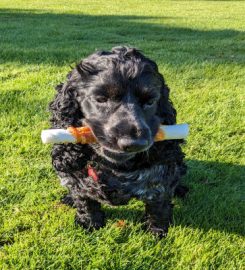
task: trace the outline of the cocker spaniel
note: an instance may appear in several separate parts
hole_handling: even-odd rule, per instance
[[[144,56],[141,52],[134,48],[124,47],[116,47],[109,51],[101,51],[94,53],[82,61],[68,74],[66,82],[60,84],[56,87],[57,93],[50,105],[52,116],[51,122],[53,128],[66,128],[70,126],[78,127],[85,125],[89,126],[97,139],[98,143],[89,145],[75,144],[54,144],[52,151],[52,163],[63,185],[68,188],[69,192],[64,201],[74,205],[77,209],[75,222],[85,228],[90,229],[98,229],[105,225],[105,215],[101,208],[101,203],[112,205],[119,205],[126,204],[132,197],[143,201],[145,205],[144,223],[149,230],[161,237],[166,235],[172,220],[172,205],[171,200],[176,192],[183,196],[186,191],[185,187],[179,185],[179,181],[186,171],[186,167],[183,160],[184,156],[180,146],[183,140],[173,140],[154,142],[154,138],[160,124],[171,125],[176,124],[176,112],[169,98],[169,90],[155,62]]]

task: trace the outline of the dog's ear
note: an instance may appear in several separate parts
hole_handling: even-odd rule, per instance
[[[76,69],[77,71],[80,75],[82,79],[87,79],[89,75],[95,75],[99,72],[98,71],[95,67],[95,63],[93,66],[93,59],[90,59],[89,63],[88,61],[82,61],[78,64],[76,65]]]
[[[77,87],[83,82],[87,81],[91,75],[94,75],[98,73],[98,71],[95,67],[96,61],[96,55],[91,55],[90,57],[82,61],[78,64],[76,66],[72,71],[68,73],[67,77],[67,81],[56,86],[57,94],[55,97],[54,101],[50,103],[49,108],[52,114],[51,122],[53,125],[53,127],[62,127],[62,128],[70,126],[82,126],[83,115],[79,104],[77,98],[78,94]],[[81,99],[81,94],[79,98]]]
[[[161,124],[166,125],[171,125],[176,124],[176,116],[177,114],[169,97],[169,93],[170,91],[168,87],[164,82],[164,79],[163,81],[161,91],[161,95],[159,100],[156,114],[160,119]]]
[[[78,103],[77,100],[77,90],[75,86],[76,84],[73,79],[71,74],[68,74],[68,78],[67,82],[59,84],[56,88],[58,92],[55,97],[53,102],[50,103],[49,108],[52,114],[51,122],[53,125],[53,127],[60,128],[65,128],[69,126],[81,126],[82,124],[82,120],[83,116]]]
[[[164,78],[161,73],[159,73],[158,67],[156,63],[152,60],[148,58],[144,58],[155,74],[157,74],[158,78],[158,80],[159,78],[161,83],[160,98],[158,102],[156,114],[159,118],[160,119],[160,123],[164,125],[171,125],[176,124],[176,118],[177,114],[175,109],[169,97],[170,90],[166,84]]]

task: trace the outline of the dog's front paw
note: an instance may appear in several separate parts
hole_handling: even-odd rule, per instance
[[[168,223],[164,225],[165,224],[158,224],[149,219],[145,216],[142,219],[143,225],[144,223],[143,227],[145,230],[150,232],[157,237],[161,239],[162,238],[166,237],[168,233],[168,229],[170,224],[168,221]]]
[[[149,226],[148,229],[151,233],[161,239],[162,238],[166,237],[168,233],[168,227],[164,228],[166,227],[160,227],[152,225],[153,226]]]
[[[105,226],[105,216],[103,212],[99,211],[100,212],[94,212],[92,216],[88,214],[76,214],[75,219],[75,224],[80,226],[90,231],[91,231],[94,229],[98,230],[99,229]]]

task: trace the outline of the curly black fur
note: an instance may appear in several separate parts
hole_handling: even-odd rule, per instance
[[[172,140],[153,143],[154,137],[160,123],[169,125],[176,124],[176,112],[169,98],[169,90],[164,81],[163,76],[159,73],[156,63],[146,57],[136,49],[125,47],[116,47],[110,52],[103,51],[95,53],[79,63],[67,76],[67,81],[57,86],[58,92],[50,106],[52,114],[51,124],[53,128],[63,128],[86,125],[90,126],[99,143],[90,145],[72,144],[57,144],[53,146],[52,155],[52,162],[61,180],[61,184],[67,187],[70,195],[63,201],[77,208],[76,223],[88,229],[103,227],[106,218],[101,208],[101,203],[106,203],[112,205],[126,204],[131,198],[137,198],[145,202],[145,223],[148,229],[160,236],[166,235],[169,225],[172,220],[172,207],[171,200],[175,192],[183,195],[186,190],[178,186],[181,176],[185,174],[186,167],[183,161],[184,155],[180,148],[181,140]],[[97,171],[98,180],[88,175],[88,165]]]

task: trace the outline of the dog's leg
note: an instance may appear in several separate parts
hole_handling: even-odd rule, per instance
[[[105,215],[104,213],[101,209],[101,204],[98,202],[88,198],[84,198],[78,197],[74,198],[73,196],[74,203],[77,209],[77,211],[75,219],[75,223],[89,230],[96,229],[98,229],[104,226],[105,222]]]
[[[172,222],[172,210],[173,206],[170,200],[158,200],[158,201],[151,202],[153,201],[147,202],[145,204],[145,213],[146,223],[147,229],[148,229],[154,234],[161,238],[166,236],[167,235],[169,226]]]
[[[61,180],[61,184],[67,188],[68,188],[69,193],[64,197],[60,200],[64,203],[77,208],[77,211],[75,219],[75,223],[87,229],[92,230],[93,228],[98,229],[104,226],[105,221],[105,217],[104,213],[101,209],[101,204],[98,202],[89,198],[86,194],[85,190],[78,184],[81,184],[81,180],[82,178],[84,183],[83,175],[79,172],[70,174],[66,173],[59,172],[59,176]]]

